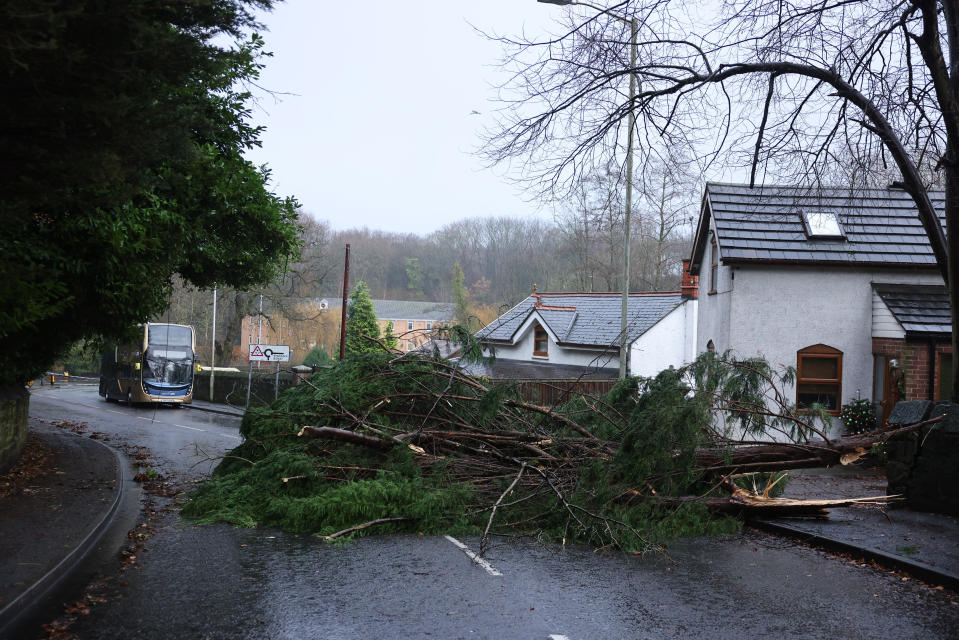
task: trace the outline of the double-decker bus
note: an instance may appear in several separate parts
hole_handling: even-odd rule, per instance
[[[161,403],[188,404],[192,402],[194,373],[196,367],[195,336],[193,327],[186,325],[159,323],[147,323],[138,327],[138,338],[134,342],[115,346],[104,353],[101,359],[99,394],[109,401],[123,400],[129,404],[144,403]]]

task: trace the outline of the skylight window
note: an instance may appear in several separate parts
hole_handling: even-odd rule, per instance
[[[813,212],[803,214],[803,218],[806,226],[807,234],[810,238],[842,238],[844,235],[836,214],[832,212]]]

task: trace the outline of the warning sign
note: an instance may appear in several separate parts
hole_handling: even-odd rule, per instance
[[[259,361],[288,362],[290,359],[290,347],[287,345],[270,345],[250,344],[249,361]]]

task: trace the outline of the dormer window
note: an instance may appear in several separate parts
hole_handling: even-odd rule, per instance
[[[548,335],[545,329],[541,325],[536,325],[534,329],[534,343],[533,356],[548,357]]]
[[[844,234],[837,215],[833,212],[817,212],[803,212],[802,217],[808,238],[843,238]]]

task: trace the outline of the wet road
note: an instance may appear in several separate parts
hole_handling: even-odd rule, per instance
[[[859,566],[773,538],[750,533],[724,538],[683,540],[671,544],[668,554],[642,558],[598,555],[581,548],[564,549],[507,539],[487,552],[488,566],[473,564],[457,543],[476,550],[478,539],[451,540],[443,537],[391,536],[368,538],[346,545],[329,545],[310,538],[271,530],[189,526],[172,513],[165,516],[134,571],[127,571],[109,598],[70,628],[80,638],[507,638],[528,639],[647,638],[959,638],[959,608],[948,595],[890,574]],[[149,446],[166,473],[176,472],[186,483],[200,478],[210,469],[209,457],[219,455],[238,442],[236,419],[188,410],[137,409],[102,402],[93,388],[36,393],[31,401],[32,416],[63,419],[88,422],[89,429],[109,434],[111,444]]]

